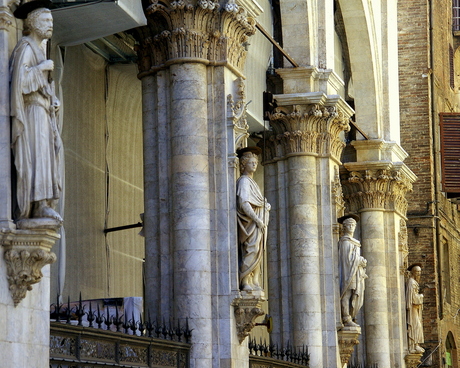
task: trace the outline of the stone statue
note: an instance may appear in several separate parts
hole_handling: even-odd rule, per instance
[[[17,200],[20,213],[16,216],[18,220],[32,218],[50,218],[58,222],[62,222],[62,218],[54,209],[61,192],[61,180],[59,166],[59,152],[62,148],[62,144],[56,121],[56,114],[61,104],[54,94],[54,84],[50,75],[54,68],[53,61],[46,58],[46,40],[51,37],[53,29],[53,21],[51,13],[47,6],[52,4],[48,1],[42,0],[35,0],[24,3],[14,13],[16,17],[24,19],[24,35],[15,48],[10,59],[10,74],[11,92],[10,96],[12,124],[12,146],[17,175]]]
[[[339,241],[339,270],[340,284],[341,306],[342,321],[345,326],[352,327],[356,327],[360,326],[356,322],[356,317],[358,312],[363,305],[364,297],[365,282],[364,281],[367,277],[365,268],[367,264],[367,260],[360,255],[360,250],[361,246],[359,241],[353,237],[357,222],[358,217],[354,215],[341,217],[338,221],[343,224],[344,234]]]
[[[419,293],[419,284],[421,273],[421,267],[418,265],[413,265],[408,269],[410,272],[410,276],[406,284],[406,304],[407,316],[408,338],[408,349],[410,354],[420,354],[424,352],[424,349],[418,345],[424,342],[422,319],[423,300],[424,296],[423,294]]]
[[[267,231],[266,231],[269,220],[269,215],[270,205],[262,195],[259,187],[253,179],[253,175],[257,168],[258,164],[257,154],[261,151],[256,147],[242,149],[237,152],[240,158],[240,169],[241,175],[237,181],[236,185],[237,195],[237,209],[238,235],[240,251],[240,262],[239,267],[240,275],[240,287],[244,291],[262,290],[260,277],[261,273],[261,264],[266,241]]]

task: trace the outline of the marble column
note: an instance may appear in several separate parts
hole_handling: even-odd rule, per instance
[[[12,205],[11,200],[12,196],[11,181],[11,167],[10,118],[9,87],[9,31],[12,27],[14,19],[10,10],[4,3],[3,7],[0,3],[0,131],[2,132],[0,135],[0,171],[2,174],[0,177],[0,201],[2,204],[0,207],[0,228],[13,229],[15,228],[12,218]]]
[[[363,256],[367,259],[367,275],[364,303],[365,337],[365,349],[368,364],[377,364],[383,368],[388,368],[403,364],[403,347],[401,343],[404,339],[405,321],[400,316],[404,295],[401,281],[398,238],[400,219],[404,219],[407,207],[405,195],[412,187],[415,176],[402,162],[405,157],[404,153],[395,143],[379,141],[358,141],[353,143],[357,151],[357,162],[345,163],[341,178],[348,211],[360,214],[361,239]]]
[[[139,77],[143,82],[145,179],[146,287],[146,308],[153,312],[183,320],[188,316],[189,326],[193,329],[190,368],[206,368],[216,365],[223,367],[244,367],[249,365],[246,345],[239,343],[234,301],[241,297],[238,284],[236,233],[235,188],[236,148],[247,136],[247,127],[240,123],[245,122],[245,106],[244,93],[235,86],[242,83],[246,52],[244,44],[255,31],[254,22],[233,0],[222,6],[214,1],[198,1],[193,3],[175,2],[168,3],[150,2],[145,9],[149,24],[133,31],[139,43],[138,52]],[[230,94],[239,97],[231,101]]]
[[[324,331],[328,331],[328,335],[336,336],[337,304],[334,273],[331,269],[335,251],[332,241],[336,210],[331,188],[336,179],[334,167],[338,167],[340,154],[345,144],[340,140],[339,133],[348,128],[348,118],[352,111],[345,103],[336,96],[327,96],[320,92],[311,92],[280,95],[275,96],[278,106],[270,117],[272,131],[267,134],[266,145],[265,163],[268,167],[267,174],[271,174],[275,167],[284,169],[277,171],[285,183],[284,189],[278,184],[278,193],[269,194],[275,204],[272,208],[274,222],[288,224],[285,237],[280,229],[276,235],[282,245],[284,237],[288,246],[287,250],[278,250],[279,262],[273,261],[271,267],[277,274],[277,286],[283,288],[288,285],[289,290],[274,291],[276,304],[273,312],[281,314],[274,316],[283,326],[276,332],[283,340],[287,337],[296,348],[307,344],[310,354],[310,367],[333,366],[340,360],[337,338],[329,338],[327,342],[323,338]],[[289,298],[290,306],[286,309],[281,300],[281,295]],[[270,249],[277,240],[269,240]],[[323,193],[323,186],[330,189],[328,193]],[[323,297],[329,302],[324,304]]]

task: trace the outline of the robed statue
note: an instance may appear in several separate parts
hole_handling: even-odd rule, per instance
[[[24,19],[24,35],[13,50],[10,60],[10,98],[12,125],[12,147],[17,180],[16,190],[17,204],[20,212],[15,215],[17,220],[33,218],[50,218],[62,223],[62,218],[55,210],[56,201],[60,198],[61,190],[61,180],[59,158],[62,143],[56,120],[56,114],[60,105],[54,91],[54,83],[50,75],[54,68],[53,61],[46,58],[46,41],[51,37],[53,30],[53,19],[49,8],[52,4],[48,1],[42,0],[33,0],[19,6],[13,14],[18,18]]]
[[[406,311],[408,335],[408,349],[410,354],[421,354],[425,351],[419,344],[424,342],[424,338],[422,320],[423,301],[424,295],[420,293],[420,289],[419,285],[421,273],[421,267],[418,265],[413,265],[408,269],[410,272],[410,276],[406,284]]]
[[[338,219],[343,226],[343,235],[339,241],[339,266],[341,311],[343,326],[354,327],[360,326],[356,322],[356,317],[358,312],[363,305],[364,299],[365,279],[367,278],[366,271],[367,260],[361,256],[361,242],[353,237],[356,228],[358,216],[350,215]]]
[[[239,262],[239,277],[241,290],[249,292],[262,290],[261,275],[261,267],[267,235],[267,227],[269,220],[269,211],[271,207],[261,193],[259,186],[253,179],[253,174],[257,170],[258,162],[257,153],[261,151],[256,147],[242,149],[238,151],[241,175],[237,181],[236,185],[237,195],[237,214],[239,249],[240,253]]]

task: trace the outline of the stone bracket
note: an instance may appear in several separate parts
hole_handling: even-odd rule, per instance
[[[41,270],[45,265],[54,263],[56,260],[56,255],[50,250],[60,236],[53,230],[40,229],[30,230],[22,230],[0,229],[0,243],[3,247],[5,253],[3,253],[7,268],[7,278],[15,307],[24,299],[28,290],[32,290],[32,285],[39,282],[43,275]]]
[[[361,327],[344,327],[338,331],[338,335],[339,347],[341,362],[343,366],[348,364],[350,357],[353,352],[355,346],[359,343],[358,338],[361,333]]]
[[[261,303],[266,300],[261,292],[260,295],[252,295],[249,293],[242,292],[242,297],[234,299],[232,304],[234,307],[234,312],[239,343],[241,344],[249,334],[256,324],[255,321],[258,317],[265,315],[265,313],[261,307]]]
[[[405,356],[406,368],[417,368],[421,362],[422,353],[418,353],[420,354],[408,354]]]

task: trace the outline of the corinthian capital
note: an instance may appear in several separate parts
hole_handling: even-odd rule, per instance
[[[406,193],[412,190],[412,184],[415,180],[415,176],[403,163],[381,162],[374,163],[348,163],[344,165],[346,169],[342,171],[341,176],[344,198],[348,205],[349,211],[356,212],[362,209],[386,209],[393,210],[405,217],[407,209],[407,201],[405,197]]]
[[[352,112],[342,100],[333,100],[321,93],[311,93],[309,94],[302,94],[274,96],[279,106],[273,112],[270,117],[270,124],[273,130],[267,133],[266,142],[273,146],[266,150],[265,161],[296,155],[309,155],[330,156],[338,162],[346,143],[340,138],[340,132],[349,130],[349,118]]]
[[[137,50],[139,58],[139,68],[141,77],[178,62],[199,62],[214,65],[226,65],[236,70],[239,75],[243,70],[247,52],[245,48],[245,44],[249,36],[255,34],[255,21],[251,18],[246,16],[246,11],[231,0],[221,8],[218,1],[206,0],[198,0],[195,4],[189,1],[179,0],[173,1],[166,5],[154,0],[145,9],[148,21],[148,25],[137,30],[135,36],[139,42]]]

